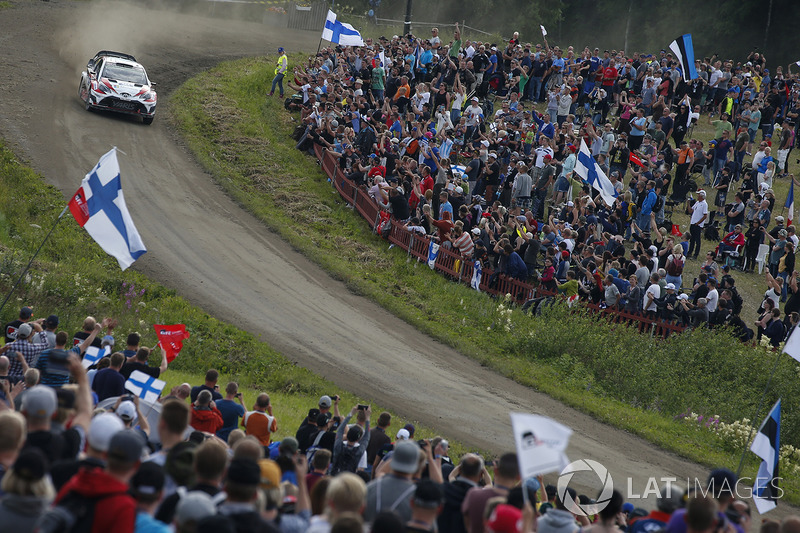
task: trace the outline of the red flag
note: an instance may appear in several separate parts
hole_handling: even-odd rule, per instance
[[[646,168],[639,157],[637,157],[632,151],[629,156],[629,160],[633,163],[643,168]]]
[[[88,205],[87,204],[83,187],[80,187],[69,202],[69,208],[75,219],[82,228],[90,218]]]
[[[189,338],[190,334],[186,329],[185,324],[179,324],[175,325],[154,325],[155,332],[159,340],[159,344],[170,363],[177,357],[181,350],[183,345],[183,340]]]

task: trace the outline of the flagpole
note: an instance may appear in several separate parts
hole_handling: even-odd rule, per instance
[[[750,431],[747,439],[744,444],[744,448],[740,460],[739,465],[736,472],[737,478],[740,477],[745,457],[756,426],[754,425],[758,422],[760,411],[774,375],[777,369],[780,358],[783,352],[779,351],[776,354],[775,360],[765,388],[759,401],[757,409],[751,421]]]
[[[67,204],[62,211],[48,233],[40,244],[36,251],[31,258],[29,262],[9,292],[0,306],[0,313],[30,268],[33,262],[38,255],[40,251],[53,232],[58,223],[67,211],[70,204]]]

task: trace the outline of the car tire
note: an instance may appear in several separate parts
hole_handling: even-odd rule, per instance
[[[153,123],[154,117],[143,117],[143,124],[145,125],[149,125]]]

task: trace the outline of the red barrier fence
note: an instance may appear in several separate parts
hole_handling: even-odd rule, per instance
[[[380,209],[376,202],[364,191],[347,178],[338,165],[337,159],[327,152],[320,145],[315,145],[315,151],[323,170],[330,179],[342,198],[352,205],[375,232],[380,216]],[[586,303],[587,308],[606,317],[610,322],[635,328],[642,333],[648,333],[656,337],[665,338],[674,333],[681,333],[685,328],[677,324],[632,313],[619,309],[603,309],[598,304]],[[535,296],[555,296],[555,293],[536,287],[529,283],[500,274],[494,287],[489,287],[488,283],[494,272],[490,269],[484,268],[479,287],[482,292],[503,296],[509,293],[514,300],[523,302]],[[458,252],[441,246],[434,264],[434,269],[448,275],[452,280],[470,285],[474,274],[474,262],[470,260],[463,260]],[[395,221],[387,240],[418,260],[427,263],[431,238],[411,232]]]

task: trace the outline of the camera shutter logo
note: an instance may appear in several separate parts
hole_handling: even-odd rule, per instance
[[[567,510],[577,515],[586,516],[595,515],[609,504],[613,491],[613,480],[605,467],[598,462],[588,459],[582,459],[568,464],[562,471],[557,482],[557,493]],[[567,489],[572,478],[576,472],[586,472],[593,471],[602,483],[602,489],[600,494],[594,503],[581,504],[580,502],[574,500]]]

